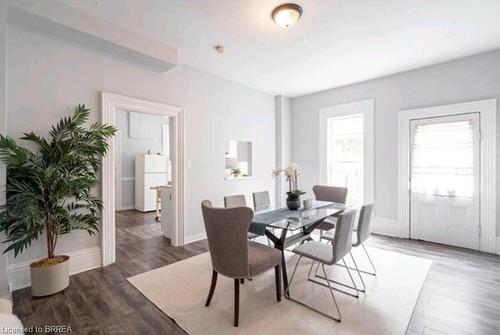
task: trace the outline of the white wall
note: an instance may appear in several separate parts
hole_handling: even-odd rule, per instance
[[[287,166],[291,163],[292,152],[291,145],[291,129],[292,125],[291,110],[291,102],[289,98],[282,96],[275,96],[275,103],[276,125],[276,167],[281,167],[283,168]],[[276,204],[280,206],[284,206],[286,197],[285,194],[288,190],[288,183],[286,183],[283,176],[279,176],[276,181]]]
[[[147,154],[149,150],[153,155],[162,151],[162,125],[168,124],[168,117],[154,115],[142,113],[135,113],[145,127],[148,133],[147,138],[136,138],[130,137],[130,120],[128,111],[118,111],[116,115],[116,127],[121,133],[121,145],[122,149],[121,162],[122,184],[122,202],[121,207],[128,209],[134,208],[135,202],[135,187],[134,183],[135,175],[135,157],[140,154]]]
[[[500,50],[378,79],[292,99],[293,131],[292,159],[303,166],[302,182],[309,190],[318,180],[319,162],[318,113],[319,108],[370,98],[375,98],[375,216],[381,219],[386,226],[397,218],[398,150],[397,111],[419,107],[441,105],[490,98],[500,99]],[[500,178],[498,178],[497,195],[500,190]],[[497,235],[500,235],[500,222],[497,229]],[[500,215],[498,208],[496,216]]]
[[[44,135],[48,132],[50,126],[79,103],[84,103],[93,110],[92,121],[99,119],[99,91],[107,91],[157,101],[185,108],[185,155],[187,169],[185,177],[186,185],[186,240],[202,237],[204,233],[200,204],[202,200],[209,199],[221,206],[224,194],[245,193],[249,196],[253,190],[269,190],[274,199],[274,182],[269,175],[275,164],[275,131],[274,98],[243,86],[185,66],[180,66],[166,73],[156,73],[66,41],[62,41],[16,26],[10,26],[8,44],[8,89],[9,93],[8,110],[8,135],[18,138],[24,130],[33,130]],[[253,146],[253,179],[224,181],[224,145],[226,139],[251,141]],[[85,232],[75,232],[60,241],[58,253],[99,246],[99,237],[90,238]],[[38,257],[45,253],[38,242],[28,253],[17,260],[10,258],[10,264],[24,259]]]

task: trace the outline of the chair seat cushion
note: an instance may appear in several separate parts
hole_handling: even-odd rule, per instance
[[[327,231],[334,229],[336,224],[336,218],[332,217],[328,217],[317,226],[316,229]]]
[[[331,264],[333,261],[333,250],[332,246],[327,244],[315,241],[310,241],[296,247],[293,251],[294,253],[319,262],[327,264]]]
[[[248,241],[248,259],[249,275],[254,276],[264,272],[280,264],[281,262],[281,252],[278,250],[253,241]]]

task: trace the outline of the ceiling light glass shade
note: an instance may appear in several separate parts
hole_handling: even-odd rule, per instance
[[[272,13],[272,17],[277,24],[281,26],[286,28],[291,26],[298,21],[302,14],[302,8],[295,4],[284,4],[275,8]]]

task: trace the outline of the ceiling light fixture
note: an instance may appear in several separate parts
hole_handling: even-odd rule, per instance
[[[303,11],[301,7],[297,4],[287,3],[288,4],[283,4],[277,7],[273,10],[271,15],[274,21],[279,25],[283,27],[287,28],[291,26],[297,22],[301,16]]]
[[[222,53],[220,54],[224,53],[224,46],[219,44],[217,44],[214,48],[217,53]]]

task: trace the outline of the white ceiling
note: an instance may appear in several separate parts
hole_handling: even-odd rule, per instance
[[[67,4],[89,12],[178,48],[182,63],[275,95],[296,96],[362,81],[491,50],[500,48],[500,0],[295,0],[304,9],[303,16],[296,25],[288,29],[281,28],[272,21],[270,14],[274,7],[286,1],[272,0],[61,0]],[[224,44],[225,54],[216,53],[213,48],[217,44]]]

